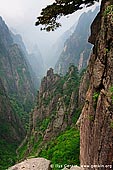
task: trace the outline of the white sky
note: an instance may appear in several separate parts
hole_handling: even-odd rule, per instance
[[[52,0],[0,0],[0,14],[3,18],[8,26],[11,28],[15,29],[17,32],[17,33],[21,34],[26,45],[28,47],[33,44],[37,43],[42,54],[45,55],[45,54],[52,44],[54,44],[54,43],[60,35],[72,26],[76,21],[80,13],[80,11],[76,12],[77,13],[72,15],[67,19],[65,18],[61,19],[63,23],[61,28],[54,32],[48,33],[44,31],[40,31],[39,27],[37,27],[35,26],[36,18],[40,13],[41,9],[47,5],[48,4],[50,4],[54,1]]]

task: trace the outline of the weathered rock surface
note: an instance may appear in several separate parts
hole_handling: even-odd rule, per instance
[[[85,170],[91,169],[91,165],[95,165],[94,170],[104,169],[108,170],[112,168],[113,160],[113,5],[113,1],[109,0],[103,0],[102,3],[100,12],[95,19],[91,27],[91,31],[90,42],[94,44],[93,52],[90,59],[87,72],[89,76],[85,76],[83,80],[89,81],[87,88],[85,82],[82,84],[81,82],[81,90],[88,88],[86,95],[85,103],[83,108],[82,113],[78,121],[80,124],[80,133],[81,137],[80,148],[80,155],[81,165],[90,166],[85,168]],[[84,103],[84,93],[80,96],[82,97]],[[100,168],[97,166],[103,166]]]
[[[50,163],[50,161],[43,158],[30,158],[32,159],[28,159],[22,162],[17,164],[14,166],[9,168],[8,170],[51,170]]]

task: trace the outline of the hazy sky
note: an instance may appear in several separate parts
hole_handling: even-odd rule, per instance
[[[38,44],[38,46],[42,54],[44,55],[50,47],[57,39],[62,33],[68,29],[75,23],[77,19],[80,14],[80,11],[79,11],[72,15],[68,18],[64,18],[60,20],[63,22],[63,23],[61,28],[54,32],[50,33],[48,33],[44,31],[40,31],[39,27],[37,27],[35,26],[36,18],[40,13],[41,9],[47,5],[48,4],[50,4],[54,1],[52,0],[0,0],[0,14],[3,18],[9,27],[15,29],[16,31],[22,35],[24,42],[25,42],[27,47],[32,46],[32,44]]]

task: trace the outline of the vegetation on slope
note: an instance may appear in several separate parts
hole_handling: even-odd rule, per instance
[[[8,97],[5,90],[1,80],[0,78],[0,169],[3,170],[7,169],[7,168],[15,163],[16,159],[16,150],[18,146],[25,136],[25,131],[19,118],[19,117],[12,107],[12,106]]]
[[[79,165],[79,160],[80,144],[79,145],[80,139],[79,141],[80,136],[78,135],[80,135],[78,130],[74,128],[70,128],[72,129],[67,130],[57,137],[49,142],[47,144],[44,149],[43,149],[39,155],[41,157],[43,157],[52,161],[52,165],[54,170],[61,169],[66,165]]]

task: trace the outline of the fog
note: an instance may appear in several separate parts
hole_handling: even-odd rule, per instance
[[[36,27],[35,24],[37,16],[39,16],[40,13],[42,8],[46,7],[47,4],[50,4],[54,1],[52,0],[27,0],[9,0],[11,1],[5,0],[0,0],[0,13],[6,23],[13,32],[21,34],[21,36],[22,36],[28,51],[30,52],[35,43],[36,44],[37,44],[40,51],[43,57],[43,59],[47,61],[46,57],[49,57],[45,54],[47,54],[51,47],[63,33],[71,27],[78,19],[81,13],[84,11],[86,11],[86,9],[83,9],[82,11],[78,11],[68,17],[64,17],[60,20],[62,25],[62,27],[53,32],[50,32],[48,33],[44,31],[40,31],[40,27]]]

